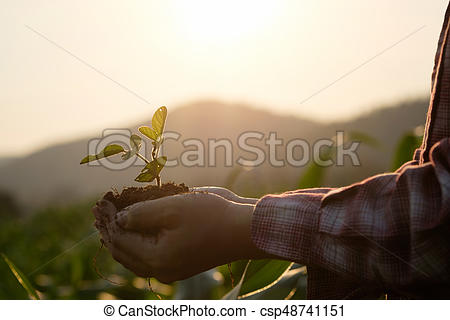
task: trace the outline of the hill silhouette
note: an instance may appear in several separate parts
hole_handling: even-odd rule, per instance
[[[242,104],[227,104],[216,101],[201,101],[180,107],[169,113],[166,130],[178,132],[181,136],[178,142],[168,141],[163,153],[171,158],[181,155],[182,148],[181,141],[190,138],[197,138],[202,140],[227,138],[235,145],[239,135],[246,131],[259,131],[267,137],[270,132],[276,132],[278,137],[288,141],[295,138],[301,138],[311,142],[321,138],[333,137],[337,130],[355,130],[363,132],[377,139],[382,145],[380,149],[372,149],[366,146],[360,146],[359,153],[362,165],[357,167],[335,167],[326,175],[325,184],[329,186],[346,185],[373,174],[383,172],[389,169],[393,149],[400,136],[407,131],[424,124],[428,100],[423,98],[386,106],[348,121],[328,123],[317,122],[292,116],[275,114]],[[138,184],[132,183],[140,168],[133,167],[120,171],[112,171],[103,167],[80,166],[79,161],[87,153],[87,144],[91,137],[49,147],[22,158],[11,161],[0,162],[0,188],[12,194],[24,206],[33,207],[51,204],[62,204],[90,197],[99,197],[104,192],[112,188],[120,189],[125,186]],[[233,189],[246,195],[257,196],[266,193],[295,189],[299,177],[304,169],[289,166],[278,168],[271,167],[266,163],[249,171],[243,170],[238,177]],[[224,166],[224,152],[219,148],[217,152],[218,163],[216,167],[182,167],[166,168],[162,175],[163,181],[183,182],[190,186],[201,185],[224,185],[233,168]],[[145,119],[138,124],[126,125],[122,126],[136,132],[138,126],[150,123],[150,119]],[[251,158],[249,154],[238,150],[233,156],[234,160],[241,155]],[[285,157],[280,153],[279,158]]]

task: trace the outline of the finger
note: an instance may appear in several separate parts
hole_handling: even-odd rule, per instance
[[[140,260],[146,264],[152,262],[147,257],[154,255],[156,255],[156,247],[157,239],[153,237],[145,236],[136,233],[130,232],[122,231],[122,233],[116,233],[111,236],[112,245],[122,251],[127,252],[131,256],[135,258]]]
[[[144,257],[149,256],[149,252],[155,252],[156,250],[157,238],[155,237],[141,235],[141,234],[123,230],[114,222],[111,222],[108,226],[108,231],[111,240],[112,246],[126,253],[130,256],[137,260],[139,260],[143,263],[147,265],[148,263],[147,259]]]
[[[141,262],[137,259],[136,259],[125,252],[113,246],[110,247],[112,248],[107,248],[110,250],[112,257],[126,268],[132,271],[137,275],[141,277],[149,277],[151,276],[151,272],[150,268]]]
[[[98,206],[101,216],[101,218],[103,218],[108,222],[112,220],[115,216],[117,212],[117,210],[114,204],[110,201],[103,199],[102,199],[98,202]]]
[[[169,203],[166,198],[172,198],[175,200],[176,196],[171,196],[160,199],[140,202],[133,205],[118,213],[117,216],[117,223],[123,228],[127,230],[131,230],[148,233],[155,233],[163,227],[164,227],[165,221],[164,217],[168,207],[174,205],[174,203]]]
[[[147,276],[150,272],[150,264],[146,262],[145,256],[149,250],[154,251],[153,245],[155,241],[151,239],[138,234],[122,230],[116,223],[116,221],[111,221],[100,231],[106,235],[104,237],[108,239],[105,244],[110,251],[114,258],[127,268],[141,276]]]
[[[100,212],[98,204],[94,206],[94,208],[93,206],[91,210],[94,215],[94,216],[96,220],[100,220],[101,216],[100,218]]]

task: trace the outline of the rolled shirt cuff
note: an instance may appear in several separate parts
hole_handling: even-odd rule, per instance
[[[288,260],[297,262],[303,264],[309,264],[313,259],[314,247],[318,237],[318,233],[320,218],[320,207],[324,194],[320,193],[302,193],[292,194],[289,193],[280,195],[269,195],[265,196],[258,201],[253,212],[251,233],[254,244],[261,250]]]

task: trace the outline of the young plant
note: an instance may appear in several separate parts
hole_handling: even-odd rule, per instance
[[[152,127],[143,126],[139,127],[139,131],[145,136],[151,140],[152,144],[151,159],[149,160],[143,155],[139,153],[142,143],[142,138],[138,135],[132,134],[130,138],[130,150],[126,150],[121,146],[117,144],[112,144],[108,145],[99,153],[95,155],[88,155],[81,160],[80,164],[84,164],[87,163],[118,154],[122,154],[122,159],[127,160],[134,156],[135,156],[143,160],[146,164],[139,174],[134,180],[138,182],[151,182],[156,179],[157,185],[161,188],[161,181],[160,174],[168,158],[164,156],[159,156],[160,148],[165,139],[163,135],[167,114],[167,108],[162,105],[154,114],[152,120]]]

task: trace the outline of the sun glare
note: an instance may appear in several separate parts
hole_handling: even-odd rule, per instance
[[[233,0],[223,1],[200,0],[186,1],[181,0],[174,2],[174,8],[180,27],[186,35],[191,41],[208,42],[227,42],[238,41],[242,38],[256,33],[262,32],[273,23],[279,2],[273,1],[237,1]]]

